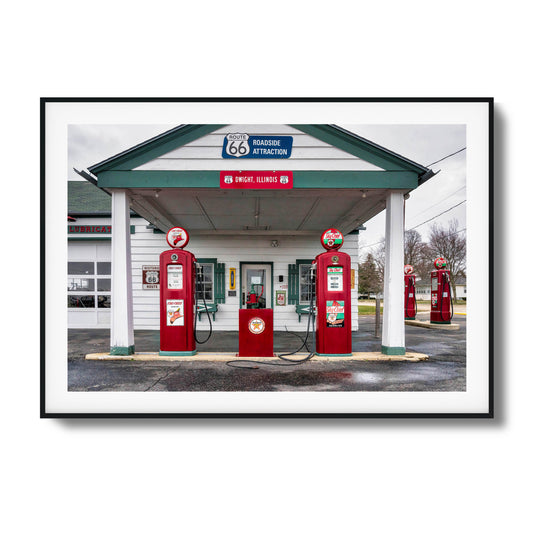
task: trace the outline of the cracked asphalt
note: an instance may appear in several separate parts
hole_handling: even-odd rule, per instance
[[[189,361],[122,361],[101,361],[85,360],[84,354],[109,351],[109,330],[69,330],[68,361],[68,391],[346,391],[466,391],[466,317],[455,315],[453,322],[460,325],[460,329],[455,331],[437,330],[406,326],[406,349],[410,351],[428,354],[430,360],[421,362],[357,361],[315,361],[292,366],[276,358],[264,359],[271,365],[260,364],[242,359],[236,364],[252,367],[243,369],[232,367],[223,362]],[[359,331],[353,333],[353,349],[358,352],[381,351],[381,339],[374,337],[374,316],[361,316]],[[214,332],[208,343],[199,346],[200,351],[238,352],[238,332]],[[137,352],[154,352],[159,350],[159,331],[135,331],[135,348]],[[286,332],[274,332],[274,352],[297,350],[302,341],[293,334]],[[420,320],[428,320],[430,315],[421,313]],[[207,332],[199,332],[201,337]]]

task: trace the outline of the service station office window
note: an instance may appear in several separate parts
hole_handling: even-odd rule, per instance
[[[299,264],[299,304],[309,304],[311,300],[312,285],[310,273],[311,269],[311,264]]]
[[[206,303],[213,303],[214,299],[214,263],[204,263],[200,261],[199,262],[202,267],[203,271],[203,282],[200,276],[197,277],[196,284],[196,289],[198,297],[201,301],[203,298],[203,294],[205,297]]]
[[[86,309],[91,309],[98,308],[105,309],[111,307],[111,262],[99,262],[75,261],[68,263],[68,294],[67,298],[69,308]]]

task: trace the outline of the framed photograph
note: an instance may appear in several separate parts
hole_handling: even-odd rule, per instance
[[[41,103],[41,331],[41,417],[346,418],[428,418],[493,417],[493,98],[139,98],[42,98]],[[248,349],[265,357],[239,357]]]

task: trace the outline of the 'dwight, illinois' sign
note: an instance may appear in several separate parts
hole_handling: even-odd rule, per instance
[[[224,139],[222,151],[222,157],[230,159],[240,158],[247,159],[253,158],[264,159],[285,159],[290,158],[292,150],[293,136],[272,136],[250,135],[243,133],[229,133]]]
[[[292,171],[220,171],[220,188],[227,189],[293,189],[293,175]]]

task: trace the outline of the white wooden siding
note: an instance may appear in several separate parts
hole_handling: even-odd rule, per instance
[[[225,263],[225,279],[226,303],[218,305],[218,311],[213,326],[214,330],[238,331],[238,314],[240,298],[240,263],[253,262],[273,262],[273,289],[274,299],[276,290],[285,290],[288,298],[288,289],[279,287],[288,285],[288,264],[294,264],[297,259],[313,259],[324,250],[319,243],[320,234],[315,237],[273,236],[258,236],[254,237],[238,236],[233,237],[223,236],[197,236],[193,234],[186,249],[192,252],[198,258],[216,258],[219,263]],[[136,232],[132,237],[133,298],[134,302],[134,329],[159,329],[159,292],[142,289],[142,265],[158,264],[160,253],[168,247],[164,235],[151,233],[144,221],[136,225]],[[278,306],[274,305],[274,330],[285,330],[285,324],[290,331],[305,331],[307,324],[305,315],[299,323],[294,305]],[[345,236],[345,244],[342,250],[350,254],[357,281],[358,239],[356,235]],[[352,291],[352,330],[358,329],[357,302],[357,289]],[[236,269],[236,288],[237,296],[228,298],[230,267]],[[207,316],[203,315],[198,325],[198,330],[208,330]],[[270,243],[274,239],[278,240],[280,247],[273,248]],[[282,284],[278,281],[280,274],[285,278]]]
[[[230,168],[236,170],[261,170],[265,169],[274,170],[373,170],[378,171],[383,170],[378,167],[320,140],[287,125],[232,125],[220,129],[184,145],[136,168],[135,170],[226,170]],[[250,135],[270,135],[293,136],[293,143],[291,157],[287,159],[224,159],[221,154],[226,133],[246,133]]]
[[[216,258],[219,263],[225,263],[225,281],[226,303],[218,305],[218,311],[213,326],[213,330],[237,331],[240,294],[240,263],[253,262],[273,262],[273,297],[276,290],[285,290],[288,298],[288,288],[279,285],[288,286],[288,264],[295,264],[297,259],[313,259],[324,250],[319,243],[320,235],[309,237],[281,236],[199,236],[192,234],[187,249],[198,258]],[[135,233],[131,235],[132,253],[132,273],[134,329],[159,330],[159,291],[142,289],[142,265],[159,265],[159,253],[169,248],[164,234],[154,234],[152,229],[147,228],[148,223],[144,219],[133,217],[130,224],[135,225]],[[278,306],[274,305],[274,330],[284,331],[286,326],[291,331],[305,331],[307,324],[307,316],[303,315],[300,323],[294,305]],[[358,235],[347,235],[342,250],[351,256],[352,266],[356,273],[355,287],[357,287]],[[357,289],[352,290],[352,328],[355,332],[358,328],[357,301]],[[236,288],[237,296],[228,298],[230,268],[236,268]],[[90,250],[95,250],[94,240],[92,244],[76,242],[69,244],[69,249],[84,249],[84,258]],[[76,224],[99,225],[110,224],[110,219],[79,219]],[[78,322],[76,327],[109,327],[109,325],[94,323],[94,317],[91,317],[91,325]],[[208,330],[208,320],[204,313],[198,325],[199,330]],[[270,244],[273,239],[279,241],[279,246],[275,248]],[[282,284],[278,281],[280,274],[285,278]]]

